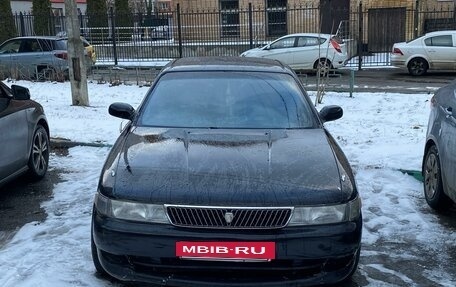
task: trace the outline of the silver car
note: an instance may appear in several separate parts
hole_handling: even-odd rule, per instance
[[[407,68],[411,76],[419,76],[423,75],[429,70],[456,70],[456,30],[451,31],[441,31],[429,33],[416,39],[407,42],[395,43],[392,48],[391,61],[391,65],[401,68]]]
[[[456,80],[453,83],[438,90],[431,100],[431,110],[428,127],[422,170],[424,178],[424,192],[427,203],[433,208],[439,211],[443,211],[452,205],[456,200]]]
[[[297,33],[284,36],[263,47],[249,50],[241,54],[242,57],[257,57],[278,60],[296,70],[312,70],[317,69],[324,75],[331,69],[344,67],[348,60],[348,56],[346,44],[338,37],[327,34],[303,33]]]
[[[46,36],[32,36],[28,37],[20,37],[9,39],[0,45],[0,78],[10,77],[18,79],[28,79],[43,80],[48,79],[57,80],[67,78],[68,74],[67,47],[65,38]]]
[[[0,146],[2,149],[0,153],[0,186],[26,172],[30,179],[40,179],[44,177],[48,168],[50,148],[49,143],[49,128],[43,108],[40,104],[30,99],[30,94],[28,89],[22,86],[12,85],[10,89],[0,81]]]

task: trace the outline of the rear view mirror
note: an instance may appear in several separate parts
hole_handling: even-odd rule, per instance
[[[121,103],[117,102],[118,103],[114,103],[109,106],[109,114],[115,117],[121,118],[123,119],[132,120],[134,116],[135,112],[135,109],[130,105],[125,103]]]
[[[12,85],[11,88],[14,100],[29,100],[30,98],[30,94],[29,89],[22,86],[16,85]]]
[[[320,116],[323,121],[326,122],[336,120],[342,117],[343,115],[343,110],[341,107],[334,105],[329,105],[331,106],[327,106],[323,107],[319,113]]]

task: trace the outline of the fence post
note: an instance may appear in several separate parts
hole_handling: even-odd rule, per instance
[[[25,33],[25,29],[24,16],[22,12],[21,11],[19,15],[20,21],[20,27],[21,25],[20,30],[21,30],[20,34],[21,32],[20,36],[26,36]]]
[[[362,60],[363,54],[362,56],[363,44],[363,17],[362,2],[359,3],[358,27],[359,29],[358,34],[359,32],[358,39],[358,70],[362,70]]]
[[[85,36],[83,37],[87,37],[87,36],[84,30],[83,19],[82,11],[81,13],[80,11],[78,15],[80,26],[80,35]]]
[[[116,46],[116,42],[115,23],[115,19],[112,5],[109,9],[111,20],[111,34],[113,49],[114,59],[114,63],[116,67],[118,64],[117,51]]]
[[[177,9],[178,33],[179,52],[179,57],[182,58],[183,56],[182,38],[181,15],[180,6],[179,2],[177,5]]]
[[[419,12],[419,0],[416,0],[415,4],[414,27],[414,38],[417,38],[418,36],[418,28],[419,20],[418,22]]]
[[[253,18],[252,5],[250,2],[248,5],[248,13],[249,31],[249,44],[250,49],[253,49]]]

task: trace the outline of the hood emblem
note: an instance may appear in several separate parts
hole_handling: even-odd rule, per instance
[[[232,222],[234,217],[234,214],[230,212],[226,212],[224,216],[225,220],[228,225],[231,225]]]

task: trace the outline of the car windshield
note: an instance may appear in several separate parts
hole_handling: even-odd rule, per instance
[[[209,128],[242,128],[257,129],[309,128],[314,126],[314,120],[309,103],[303,98],[303,93],[295,79],[291,75],[276,73],[254,72],[212,72],[177,72],[165,74],[150,93],[140,111],[138,125],[164,127]]]

